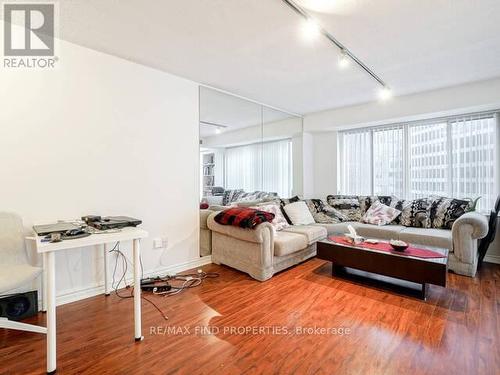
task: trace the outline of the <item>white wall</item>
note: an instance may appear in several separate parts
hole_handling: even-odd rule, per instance
[[[313,186],[314,196],[321,199],[325,199],[327,195],[333,194],[337,194],[337,132],[332,131],[330,132],[321,132],[313,133],[313,178],[314,184]]]
[[[142,219],[150,237],[142,243],[145,272],[190,264],[199,260],[198,233],[199,146],[198,141],[198,87],[196,83],[111,56],[61,41],[57,53],[59,60],[57,69],[38,71],[0,69],[0,209],[20,213],[28,227],[35,223],[51,222],[58,219],[77,218],[85,214],[128,215]],[[102,281],[102,254],[95,249],[82,249],[58,254],[56,258],[57,274],[57,293],[61,300],[69,300],[74,293],[91,294]],[[152,239],[156,237],[168,237],[167,250],[152,250]]]
[[[484,81],[437,90],[393,98],[385,102],[379,101],[309,114],[304,117],[304,131],[311,132],[326,131],[361,126],[365,126],[412,120],[465,113],[484,110],[500,109],[500,78]]]
[[[441,116],[467,113],[484,110],[500,109],[500,79],[485,81],[421,93],[393,98],[386,102],[375,102],[309,114],[304,117],[304,131],[313,133],[313,166],[314,196],[322,198],[329,194],[335,193],[337,188],[337,130],[342,129],[383,124],[388,124],[400,121],[408,121]],[[492,243],[488,252],[489,260],[500,262],[500,227],[497,233],[497,240]]]

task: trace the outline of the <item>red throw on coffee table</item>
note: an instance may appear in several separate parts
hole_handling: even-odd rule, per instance
[[[363,243],[354,245],[359,247],[396,254],[416,257],[423,258],[443,258],[446,256],[439,253],[431,250],[425,249],[409,246],[406,250],[402,251],[397,251],[393,249],[391,245],[387,242],[380,242],[376,244],[369,243],[363,242]],[[353,244],[344,237],[340,236],[332,236],[328,238],[334,242],[351,246],[353,246]]]

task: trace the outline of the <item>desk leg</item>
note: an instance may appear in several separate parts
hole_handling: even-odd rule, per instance
[[[42,253],[42,312],[46,313],[47,309],[47,255],[46,253]]]
[[[133,239],[133,257],[134,279],[134,312],[135,334],[135,341],[140,341],[144,339],[142,335],[141,322],[141,293],[140,280],[141,276],[140,263],[140,239]]]
[[[109,280],[109,270],[108,272],[109,259],[108,244],[104,244],[103,246],[104,256],[104,279],[105,295],[108,296],[110,295]]]
[[[46,279],[47,313],[46,317],[47,325],[47,374],[54,374],[56,371],[56,304],[55,281],[55,255],[52,251],[45,254]]]

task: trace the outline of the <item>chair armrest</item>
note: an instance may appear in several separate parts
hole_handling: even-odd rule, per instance
[[[209,229],[216,232],[245,241],[257,243],[263,243],[267,237],[269,239],[269,235],[273,236],[273,228],[271,224],[267,222],[259,224],[253,229],[247,229],[241,228],[231,225],[222,225],[216,222],[214,218],[219,212],[215,212],[210,214],[207,220],[207,225]],[[270,231],[270,234],[266,233]]]
[[[472,239],[480,239],[486,236],[488,229],[488,221],[485,215],[481,214],[477,212],[468,212],[458,218],[454,223],[452,227],[452,234],[458,233],[462,229],[466,226],[470,226],[472,228],[471,235]]]

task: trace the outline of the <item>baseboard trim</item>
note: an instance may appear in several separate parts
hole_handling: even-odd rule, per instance
[[[64,291],[57,295],[56,300],[56,304],[57,306],[69,303],[74,302],[101,294],[104,294],[104,284],[99,283],[88,287]],[[210,255],[193,260],[166,267],[159,268],[151,271],[143,273],[145,277],[152,277],[160,275],[173,274],[212,263]],[[128,277],[126,281],[128,285],[132,283],[132,279]]]
[[[484,259],[484,262],[499,264],[500,264],[500,255],[486,255]]]

